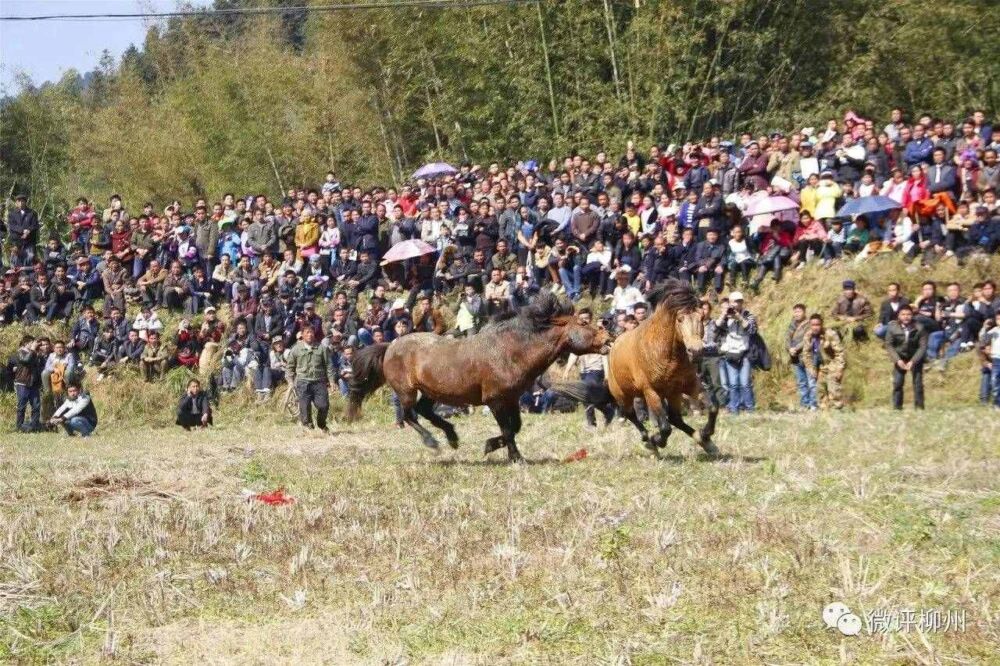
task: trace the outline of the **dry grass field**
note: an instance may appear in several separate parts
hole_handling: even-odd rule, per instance
[[[766,413],[722,420],[718,439],[724,458],[706,460],[690,442],[675,433],[661,461],[648,457],[624,424],[589,433],[580,414],[527,418],[521,447],[531,464],[512,466],[482,459],[481,445],[495,426],[482,414],[459,420],[462,448],[432,456],[410,431],[392,430],[381,415],[325,438],[285,425],[251,423],[223,414],[218,429],[204,433],[130,428],[81,441],[52,435],[2,437],[0,461],[0,663],[337,664],[790,664],[996,664],[1000,633],[1000,418],[981,407],[916,413],[869,409],[837,414]],[[831,601],[842,601],[861,617],[878,610],[963,611],[966,626],[846,636],[823,625],[820,610]],[[244,495],[282,487],[296,500],[288,506],[269,506]],[[568,464],[562,458],[585,446],[589,456]]]

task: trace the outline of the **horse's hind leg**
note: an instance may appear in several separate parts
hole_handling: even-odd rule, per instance
[[[657,432],[651,436],[650,441],[656,448],[664,448],[671,433],[671,427],[663,401],[657,393],[650,388],[643,393],[649,410],[651,419],[657,428]]]
[[[424,395],[415,404],[414,409],[418,415],[422,416],[427,419],[430,423],[445,433],[448,443],[453,449],[457,449],[459,441],[457,433],[453,425],[434,411],[434,403],[429,397]]]

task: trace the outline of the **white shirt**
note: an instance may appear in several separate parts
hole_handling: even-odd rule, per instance
[[[732,255],[733,260],[738,263],[744,262],[750,259],[751,257],[746,240],[738,241],[734,239],[730,239],[728,243],[729,250]]]
[[[613,293],[612,308],[616,311],[623,311],[631,313],[632,310],[637,303],[644,302],[644,298],[640,290],[636,286],[628,285],[624,287],[617,286]]]
[[[67,420],[81,413],[87,406],[91,400],[89,395],[81,392],[75,400],[71,399],[67,397],[60,407],[54,412],[53,416],[63,418]]]
[[[163,331],[163,323],[158,317],[155,312],[151,312],[149,318],[144,317],[141,312],[134,321],[132,328],[138,331],[141,339],[146,340],[148,336],[149,331]]]

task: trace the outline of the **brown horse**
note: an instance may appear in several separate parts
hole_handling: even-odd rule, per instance
[[[572,304],[544,291],[516,314],[488,323],[476,336],[460,339],[446,338],[428,333],[408,334],[390,343],[370,346],[359,351],[352,362],[353,374],[347,417],[350,421],[357,418],[363,400],[384,383],[388,383],[399,397],[405,421],[419,433],[425,445],[435,449],[438,445],[431,432],[418,422],[419,415],[444,432],[450,445],[457,449],[458,437],[453,425],[433,411],[435,402],[456,406],[488,405],[498,424],[502,434],[486,440],[485,455],[506,445],[510,462],[522,460],[514,440],[521,427],[519,398],[557,357],[566,352],[581,354],[607,352],[611,336],[601,327],[578,324]]]
[[[648,298],[654,309],[653,314],[636,328],[623,334],[615,341],[609,356],[609,389],[625,416],[640,431],[645,447],[654,452],[665,446],[673,425],[696,440],[708,454],[717,455],[718,451],[711,438],[714,433],[718,410],[716,406],[710,405],[707,425],[698,433],[684,422],[681,413],[683,395],[696,399],[701,393],[701,386],[695,362],[702,351],[704,328],[699,310],[699,300],[690,285],[679,280],[670,279],[651,291]],[[651,438],[635,413],[634,402],[635,398],[644,398],[657,431]]]

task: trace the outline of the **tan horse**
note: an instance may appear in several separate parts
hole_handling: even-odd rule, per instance
[[[458,437],[453,425],[434,412],[435,402],[456,406],[488,405],[501,430],[501,435],[487,439],[485,454],[506,446],[510,462],[521,460],[514,438],[521,428],[519,398],[558,357],[567,352],[579,354],[607,352],[611,336],[603,329],[593,325],[581,325],[575,316],[572,304],[544,291],[515,315],[491,322],[475,335],[460,339],[446,338],[428,333],[407,334],[390,343],[366,347],[355,354],[347,420],[357,419],[363,400],[385,382],[396,392],[403,409],[405,422],[414,428],[428,447],[437,448],[435,437],[417,420],[420,415],[444,433],[453,449],[458,446]]]
[[[654,452],[665,446],[673,425],[690,436],[710,455],[718,455],[718,450],[710,438],[714,433],[718,410],[716,406],[710,405],[707,425],[698,433],[684,422],[681,413],[684,395],[696,400],[701,395],[701,386],[695,362],[702,351],[704,328],[699,309],[699,301],[691,285],[671,278],[649,293],[649,300],[654,309],[653,314],[636,328],[623,334],[615,341],[609,356],[609,389],[625,416],[640,431],[645,447]],[[657,430],[651,437],[635,414],[634,400],[638,398],[644,399]]]

